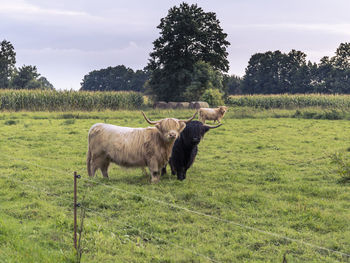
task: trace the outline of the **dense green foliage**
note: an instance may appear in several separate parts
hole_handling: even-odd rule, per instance
[[[350,43],[341,43],[332,58],[323,57],[319,64],[312,63],[306,61],[306,54],[300,51],[292,50],[287,55],[278,50],[274,52],[269,51],[264,53],[258,53],[253,55],[250,59],[242,82],[241,87],[238,91],[244,94],[274,94],[289,93],[293,94],[298,93],[343,93],[350,94]]]
[[[299,240],[346,254],[350,250],[349,203],[350,184],[340,181],[336,165],[331,164],[331,155],[337,152],[344,152],[349,148],[348,121],[309,120],[276,118],[238,119],[233,111],[227,113],[220,128],[210,131],[199,146],[198,156],[185,181],[179,183],[174,176],[168,175],[162,178],[159,184],[151,185],[139,169],[128,170],[112,165],[110,169],[110,179],[105,181],[99,173],[97,178],[88,178],[85,164],[88,130],[95,122],[105,122],[123,126],[148,127],[139,111],[119,111],[121,112],[5,113],[1,114],[0,137],[0,262],[44,263],[74,262],[73,243],[73,220],[72,209],[73,171],[77,171],[83,177],[78,180],[78,201],[87,208],[82,239],[83,256],[81,262],[209,262],[213,260],[220,262],[282,262],[284,253],[288,262],[347,262],[349,258],[336,253],[309,246]],[[148,114],[152,120],[167,117],[187,118],[193,111],[149,111]],[[174,206],[190,209],[204,214],[199,215]],[[287,240],[285,236],[299,241]],[[260,232],[256,229],[272,233]]]
[[[140,92],[145,91],[143,87],[148,77],[147,73],[142,70],[138,70],[134,72],[131,68],[126,68],[123,64],[115,67],[109,67],[105,69],[95,70],[84,76],[83,80],[81,84],[81,90],[86,91],[133,91]]]
[[[36,66],[28,66],[24,65],[18,69],[15,70],[11,80],[10,88],[15,89],[25,89],[29,90],[40,89],[53,90],[54,88],[52,84],[44,77],[40,76],[40,75],[37,71],[37,70]]]
[[[218,71],[213,69],[211,65],[202,61],[198,61],[194,66],[194,70],[191,78],[191,82],[187,88],[184,94],[184,99],[187,101],[197,101],[202,99],[204,93],[206,93],[209,89],[211,90],[215,89],[216,90],[223,91],[223,78],[222,74]],[[206,102],[210,104],[209,101]]]
[[[16,54],[13,46],[9,41],[3,40],[0,44],[1,49],[0,50],[0,89],[30,89],[28,90],[37,89],[46,89],[51,90],[55,87],[44,77],[39,74],[37,70],[36,66],[28,66],[24,65],[18,69],[15,67],[16,59]]]
[[[226,75],[226,73],[223,77],[223,88],[225,92],[225,94],[229,95],[236,94],[242,94],[242,78],[238,76],[234,75]]]
[[[210,88],[206,90],[201,97],[200,100],[203,101],[207,102],[210,106],[211,107],[215,107],[224,105],[223,94],[219,91],[221,90],[215,89]]]
[[[202,61],[209,64],[213,69],[226,72],[228,68],[227,52],[226,49],[230,43],[226,40],[227,34],[223,33],[215,13],[211,12],[205,12],[195,4],[189,5],[183,2],[179,7],[175,6],[169,10],[166,17],[161,19],[161,22],[157,28],[160,29],[160,37],[153,42],[154,46],[153,51],[150,55],[150,59],[146,69],[150,72],[150,79],[148,83],[148,91],[159,100],[171,101],[179,101],[184,100],[184,95],[187,88],[195,80],[194,71],[194,66],[197,62]]]
[[[19,111],[19,110],[42,111],[56,111],[79,110],[84,110],[86,111],[112,109],[110,110],[123,109],[135,109],[143,106],[143,98],[142,94],[134,92],[88,92],[66,91],[55,91],[33,90],[29,91],[25,90],[0,90],[0,110]]]
[[[241,96],[229,96],[226,101],[226,104],[230,106],[249,107],[263,108],[267,109],[274,108],[282,108],[291,109],[309,107],[322,107],[327,108],[350,109],[350,95],[328,95],[316,94],[302,95],[304,94],[290,95],[285,94],[283,95],[263,95]]]
[[[7,40],[3,40],[0,44],[0,88],[8,88],[9,86],[11,76],[15,68],[16,60],[16,53],[12,44],[8,41]]]
[[[253,54],[249,61],[243,81],[243,85],[242,92],[250,94],[257,94],[261,93],[264,94],[293,93],[306,93],[310,80],[308,69],[306,63],[306,54],[293,50],[287,54],[285,54],[279,51]]]

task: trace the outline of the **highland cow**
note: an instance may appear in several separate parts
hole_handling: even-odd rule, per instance
[[[180,120],[172,118],[168,118],[157,121],[150,121],[142,111],[144,117],[147,122],[156,127],[140,128],[135,128],[123,127],[100,123],[94,125],[89,129],[88,142],[87,167],[89,176],[94,176],[97,169],[101,169],[103,176],[108,178],[108,168],[111,161],[119,165],[125,167],[148,167],[151,174],[151,182],[157,182],[159,179],[160,170],[164,167],[169,160],[174,143],[183,129],[186,127],[186,123],[190,122],[194,118],[196,113],[189,120]]]
[[[199,111],[199,120],[204,124],[206,120],[213,120],[215,124],[215,120],[216,121],[219,123],[224,116],[228,108],[225,106],[220,106],[217,108],[200,108]]]
[[[198,151],[198,145],[203,137],[205,133],[209,131],[209,129],[216,128],[222,125],[210,126],[202,123],[198,121],[192,121],[186,124],[186,128],[182,132],[177,140],[176,140],[172,150],[171,159],[170,157],[169,163],[173,175],[177,174],[178,180],[185,180],[187,171],[190,168],[194,161]],[[162,175],[166,173],[166,165],[162,170]]]

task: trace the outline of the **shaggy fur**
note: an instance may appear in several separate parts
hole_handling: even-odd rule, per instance
[[[176,139],[189,121],[193,119],[195,115],[188,120],[180,120],[169,118],[154,122],[149,121],[144,114],[145,120],[156,127],[142,128],[133,128],[116,126],[108,124],[99,123],[92,126],[89,131],[88,141],[87,168],[89,176],[94,176],[97,169],[101,169],[103,176],[108,178],[108,168],[111,161],[119,165],[125,167],[148,167],[151,174],[151,181],[156,183],[159,179],[159,170],[166,165],[170,157],[173,145]]]
[[[185,180],[187,171],[190,168],[194,161],[198,151],[198,145],[206,132],[212,128],[216,128],[222,125],[212,126],[205,125],[198,121],[190,121],[186,126],[186,127],[180,135],[180,137],[176,140],[174,145],[172,149],[172,153],[169,162],[171,169],[173,175],[177,174],[178,180]],[[166,173],[166,166],[162,170],[162,175]]]
[[[209,108],[200,108],[199,111],[199,120],[204,124],[206,120],[213,120],[215,124],[215,120],[216,121],[219,123],[224,116],[228,108],[225,106],[220,106],[217,108],[213,108],[215,109]]]

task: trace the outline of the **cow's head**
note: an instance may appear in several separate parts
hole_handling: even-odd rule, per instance
[[[228,107],[224,106],[219,106],[219,110],[222,115],[224,115],[228,109]]]
[[[149,124],[154,125],[158,130],[162,137],[165,141],[170,142],[174,141],[178,138],[180,133],[183,131],[186,126],[186,123],[190,122],[195,116],[198,113],[196,112],[190,119],[186,120],[181,120],[173,118],[167,118],[157,121],[150,121],[147,117],[143,111],[142,113],[145,119]]]
[[[223,124],[221,124],[214,126],[208,125],[203,123],[199,121],[193,121],[189,122],[184,130],[181,134],[181,138],[180,138],[183,142],[185,144],[188,146],[194,146],[198,145],[201,140],[204,136],[206,132],[207,132],[211,129],[216,128],[222,125]]]

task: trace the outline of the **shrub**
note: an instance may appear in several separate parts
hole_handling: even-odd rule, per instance
[[[245,106],[258,108],[271,109],[275,108],[290,109],[310,107],[333,108],[343,109],[346,108],[350,108],[350,95],[330,95],[314,94],[302,95],[304,94],[294,95],[283,94],[281,95],[257,95],[235,96],[229,96],[226,100],[226,104],[230,106],[238,106],[240,107]],[[337,119],[337,113],[331,112],[330,114]]]
[[[223,94],[217,89],[207,89],[203,94],[201,98],[201,100],[207,102],[210,106],[214,107],[217,106],[224,105]]]

